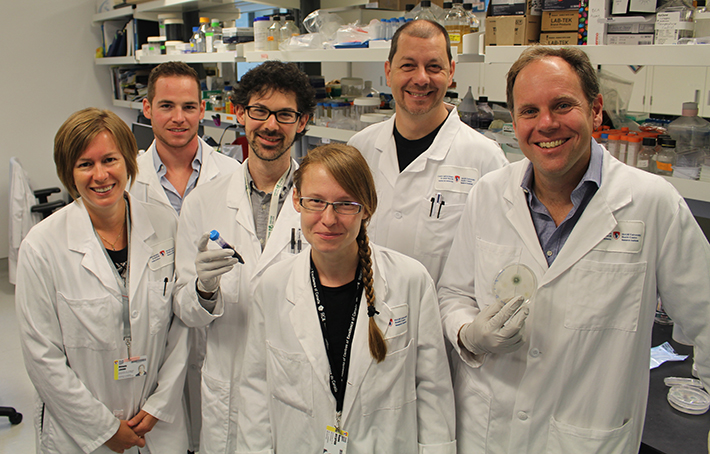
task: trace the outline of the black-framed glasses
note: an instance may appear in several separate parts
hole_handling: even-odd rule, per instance
[[[246,106],[245,109],[249,117],[254,120],[261,121],[266,121],[271,115],[275,116],[277,122],[281,124],[293,124],[297,122],[302,114],[303,113],[291,110],[286,110],[272,111],[260,106]]]
[[[362,205],[356,202],[342,201],[344,202],[328,202],[320,199],[307,197],[300,197],[300,205],[308,211],[312,211],[321,212],[327,209],[328,205],[332,205],[335,212],[339,214],[348,215],[354,215],[360,213],[362,209]]]

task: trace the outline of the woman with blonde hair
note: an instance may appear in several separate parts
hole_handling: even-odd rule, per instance
[[[135,180],[137,147],[130,129],[117,115],[110,111],[88,108],[71,115],[56,133],[54,158],[59,178],[75,201],[33,227],[21,245],[18,263],[16,301],[22,347],[28,374],[39,395],[36,421],[38,453],[102,453],[119,452],[164,454],[183,453],[187,450],[186,428],[181,400],[187,359],[187,329],[172,313],[172,289],[174,281],[174,241],[176,222],[174,215],[165,207],[148,205],[131,198],[126,191],[128,182]]]
[[[291,259],[272,266],[257,286],[242,374],[242,409],[238,419],[237,452],[314,453],[337,452],[346,448],[348,453],[455,453],[453,394],[433,281],[421,264],[399,253],[369,243],[366,226],[376,208],[377,198],[373,179],[366,162],[356,148],[332,143],[310,151],[295,174],[294,206],[301,214],[302,232],[311,247]]]

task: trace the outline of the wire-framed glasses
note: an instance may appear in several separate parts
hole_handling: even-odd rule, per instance
[[[360,213],[362,209],[362,205],[356,202],[345,201],[341,202],[328,202],[320,199],[307,197],[300,197],[300,205],[308,211],[312,211],[321,212],[327,209],[328,205],[332,205],[335,212],[344,215],[354,215]]]
[[[260,106],[246,106],[245,109],[249,117],[254,120],[261,121],[266,121],[271,115],[275,116],[277,122],[283,124],[292,124],[296,123],[302,114],[299,112],[291,110],[286,110],[272,111]]]

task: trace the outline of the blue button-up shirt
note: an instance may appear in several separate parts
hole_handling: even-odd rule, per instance
[[[590,163],[580,182],[571,193],[572,208],[563,221],[557,226],[545,205],[536,196],[533,189],[533,164],[530,162],[522,181],[521,186],[525,193],[531,215],[539,240],[549,267],[558,255],[590,200],[601,185],[603,152],[600,145],[592,138]]]
[[[181,210],[181,206],[184,199],[196,185],[198,180],[201,168],[202,152],[201,144],[198,140],[198,150],[192,162],[193,171],[189,179],[185,190],[182,197],[172,184],[166,177],[167,169],[157,152],[157,148],[153,147],[153,160],[155,169],[160,183],[163,188],[170,203],[179,215]]]

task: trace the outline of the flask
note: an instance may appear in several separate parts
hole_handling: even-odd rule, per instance
[[[459,114],[462,122],[466,124],[472,128],[477,128],[479,124],[478,119],[478,111],[476,103],[473,97],[470,85],[466,94],[457,108]]]
[[[287,15],[284,23],[281,27],[279,31],[279,44],[289,41],[291,37],[300,35],[300,31],[298,27],[295,23],[295,19],[293,15]]]
[[[420,9],[414,18],[414,20],[429,20],[434,22],[438,22],[436,15],[431,11],[431,0],[422,0],[420,4]]]
[[[681,178],[695,180],[699,179],[701,167],[704,161],[705,156],[710,150],[710,123],[698,116],[698,107],[696,102],[687,102],[682,104],[682,116],[670,123],[668,127],[668,133],[676,142],[676,160],[674,168],[674,176]]]
[[[636,167],[640,169],[651,173],[655,173],[655,161],[654,157],[656,156],[656,139],[652,137],[644,137],[642,143],[642,147],[639,153],[637,158]]]
[[[494,113],[492,109],[489,105],[487,96],[480,96],[477,104],[478,112],[478,129],[487,130],[494,119]]]
[[[269,18],[265,16],[261,16],[254,19],[253,25],[254,31],[254,47],[256,51],[263,51],[268,50],[268,30],[271,24]]]
[[[469,30],[463,34],[473,33],[477,33],[480,29],[480,21],[477,17],[473,12],[473,3],[463,3],[463,7],[467,17]]]
[[[192,32],[193,30],[192,38],[191,36],[190,42],[191,52],[196,53],[205,52],[204,40],[200,32],[200,27],[193,27]]]
[[[457,53],[462,53],[462,36],[465,34],[466,30],[470,31],[470,26],[469,26],[466,14],[462,6],[463,0],[453,0],[451,8],[444,17],[444,25],[449,35],[451,46],[456,48]]]
[[[267,40],[267,50],[278,50],[278,41],[280,37],[280,33],[281,23],[280,25],[281,18],[278,14],[271,17],[271,22],[268,29]]]
[[[675,146],[676,148],[676,143],[675,139],[665,139],[662,143],[661,151],[658,152],[656,159],[656,174],[666,176],[673,176],[673,168],[675,163],[676,153]]]

